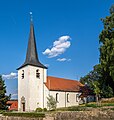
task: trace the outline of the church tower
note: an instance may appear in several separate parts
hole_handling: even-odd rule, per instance
[[[32,19],[31,20],[30,25],[30,29],[28,45],[26,56],[25,62],[17,69],[18,71],[18,110],[21,111],[32,111],[39,107],[44,108],[44,83],[46,82],[47,74],[47,67],[46,67],[42,64],[40,62],[38,58],[36,43],[34,29],[34,27]]]

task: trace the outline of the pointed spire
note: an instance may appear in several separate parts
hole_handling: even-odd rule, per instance
[[[17,68],[19,69],[27,65],[31,65],[43,68],[48,68],[46,67],[42,64],[40,62],[38,58],[37,51],[36,43],[34,31],[34,28],[32,16],[32,12],[30,12],[30,16],[31,14],[30,19],[31,17],[30,22],[30,29],[29,38],[27,51],[26,55],[26,59],[24,63],[21,67]]]

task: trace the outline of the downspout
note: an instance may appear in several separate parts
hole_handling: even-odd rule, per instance
[[[65,108],[66,106],[66,91],[65,93]]]
[[[44,107],[44,68],[43,70],[43,109]]]

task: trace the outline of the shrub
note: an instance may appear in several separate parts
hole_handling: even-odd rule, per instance
[[[46,112],[47,110],[47,108],[43,108],[43,111]]]
[[[111,110],[114,110],[114,108],[111,108]]]
[[[55,99],[52,95],[49,95],[47,98],[47,106],[49,109],[50,110],[56,110],[57,105],[57,101]]]
[[[36,108],[36,110],[34,111],[38,112],[42,112],[44,110],[41,108]]]
[[[5,111],[6,110],[0,110],[0,114],[3,114]]]

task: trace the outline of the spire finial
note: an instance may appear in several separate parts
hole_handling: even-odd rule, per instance
[[[30,13],[30,20],[33,21],[33,19],[32,12],[28,12]]]

